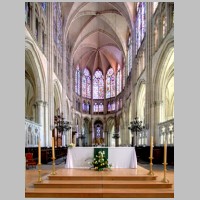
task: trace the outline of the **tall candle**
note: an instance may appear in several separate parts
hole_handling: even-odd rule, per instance
[[[150,156],[152,159],[153,155],[153,136],[151,136],[150,145]]]
[[[55,158],[55,154],[54,141],[54,137],[52,137],[52,158]]]
[[[167,141],[165,139],[164,148],[164,163],[168,162],[167,161]]]
[[[41,152],[40,139],[38,142],[38,164],[41,164]]]

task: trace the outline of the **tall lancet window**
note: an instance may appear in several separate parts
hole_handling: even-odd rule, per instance
[[[103,103],[100,103],[99,106],[99,112],[103,112],[104,111],[104,107]]]
[[[41,6],[43,10],[45,13],[46,15],[47,3],[45,2],[41,2]]]
[[[32,15],[31,10],[30,2],[25,2],[25,23],[29,25],[30,27],[31,19],[31,13]]]
[[[79,96],[80,94],[80,71],[79,66],[76,67],[75,78],[75,91]]]
[[[98,71],[97,69],[93,76],[93,99],[104,99],[104,80],[102,70],[101,72],[98,68]]]
[[[62,53],[62,20],[61,7],[60,3],[56,2],[54,2],[53,5],[53,10],[54,8],[53,15],[53,30],[54,42],[56,45],[59,52]]]
[[[130,71],[131,73],[132,65],[132,41],[131,36],[129,36],[128,47],[128,66],[127,64],[128,70],[127,68],[128,72],[127,75],[129,75]]]
[[[106,98],[114,97],[115,95],[115,77],[113,68],[111,68],[107,71],[106,78]]]
[[[57,2],[54,2],[53,5],[53,33],[54,43],[57,44]]]
[[[137,5],[137,15],[136,22],[135,27],[136,25],[136,53],[140,47],[146,31],[146,2],[138,2]]]
[[[167,28],[166,16],[163,16],[162,21],[162,32],[163,38],[166,36]]]
[[[82,96],[87,98],[91,98],[91,76],[89,71],[86,67],[83,72],[82,79]]]
[[[122,74],[120,65],[118,63],[117,76],[117,95],[121,92],[122,88]]]

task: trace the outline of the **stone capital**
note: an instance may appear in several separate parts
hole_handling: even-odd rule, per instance
[[[39,100],[35,102],[37,106],[43,106],[44,105],[44,101],[40,100]]]
[[[48,106],[48,102],[44,101],[43,104],[44,106]]]

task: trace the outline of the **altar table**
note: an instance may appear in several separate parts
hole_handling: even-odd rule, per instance
[[[106,147],[104,148],[108,148],[108,160],[109,164],[112,164],[112,168],[137,168],[137,159],[135,149],[134,147]],[[94,157],[94,148],[99,148],[97,147],[74,147],[72,148],[68,148],[68,152],[66,161],[65,168],[89,168],[92,166],[87,163],[92,161]],[[100,147],[101,149],[104,147]]]

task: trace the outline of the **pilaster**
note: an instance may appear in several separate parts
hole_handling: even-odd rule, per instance
[[[152,78],[152,44],[153,46],[152,39],[153,39],[152,30],[154,30],[154,28],[152,28],[152,7],[151,2],[148,2],[147,5],[147,19],[146,24],[147,22],[146,39],[146,52],[145,57],[146,75],[146,88],[145,107],[145,118],[146,124],[145,124],[147,129],[150,129],[150,135],[154,135],[154,124],[152,119],[154,118],[154,112],[151,107],[151,105],[153,97],[154,89],[153,91]]]
[[[47,4],[47,59],[48,61],[47,65],[48,83],[48,115],[49,121],[48,146],[51,146],[52,128],[53,130],[54,124],[54,94],[53,81],[54,59],[53,40],[53,3],[49,2]]]

